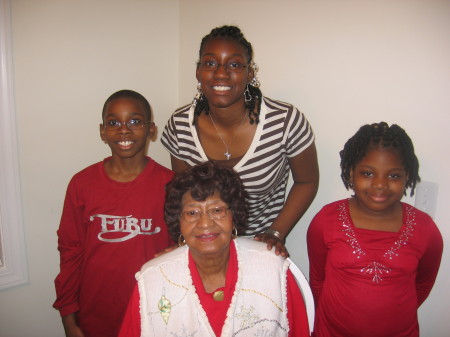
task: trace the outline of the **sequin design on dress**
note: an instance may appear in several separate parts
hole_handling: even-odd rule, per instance
[[[405,211],[406,218],[404,227],[400,233],[397,240],[393,244],[387,251],[382,254],[383,257],[391,260],[398,255],[398,250],[407,244],[409,240],[413,235],[413,232],[416,224],[415,219],[415,214],[412,207],[406,204]],[[345,201],[338,206],[338,218],[342,225],[342,230],[348,238],[347,241],[350,246],[353,250],[353,254],[355,254],[357,259],[359,259],[367,254],[362,248],[358,240],[355,232],[352,226],[349,214],[345,203],[349,201]],[[379,283],[383,280],[382,275],[390,273],[391,269],[379,261],[372,261],[365,267],[360,269],[361,273],[373,275],[372,281],[375,283]]]
[[[158,302],[158,308],[160,313],[163,318],[164,322],[167,324],[170,316],[171,308],[171,302],[166,298],[164,294],[163,294]]]
[[[235,315],[236,317],[237,318],[241,320],[240,324],[241,328],[246,328],[254,326],[256,321],[260,319],[258,315],[255,312],[255,308],[251,305],[248,307],[241,306],[240,311],[240,312]]]
[[[338,218],[341,223],[343,227],[343,231],[348,238],[347,241],[353,250],[353,255],[354,253],[358,259],[367,254],[361,247],[358,241],[354,230],[351,225],[350,219],[347,211],[345,201],[338,206]]]
[[[193,337],[197,335],[197,331],[192,332],[194,333],[189,333],[187,328],[183,323],[181,329],[178,333],[171,332],[171,335],[174,337]]]
[[[161,273],[168,283],[176,287],[185,289],[184,295],[178,300],[178,302],[173,304],[165,295],[165,288],[162,289],[162,294],[156,305],[157,309],[156,311],[150,311],[149,314],[153,315],[159,313],[163,319],[166,325],[167,325],[171,313],[171,309],[175,306],[179,304],[183,301],[187,294],[189,289],[186,286],[178,284],[170,280],[165,273],[161,266],[159,269]]]
[[[384,274],[387,274],[392,270],[379,262],[371,262],[369,265],[361,269],[361,272],[366,274],[373,275],[372,281],[376,283],[380,283],[382,281],[382,277],[380,277]]]
[[[407,205],[405,210],[406,216],[406,225],[404,229],[400,234],[398,239],[394,242],[393,246],[386,251],[383,256],[390,259],[398,255],[397,251],[408,243],[409,239],[413,236],[413,232],[416,224],[415,219],[415,212],[411,206]]]

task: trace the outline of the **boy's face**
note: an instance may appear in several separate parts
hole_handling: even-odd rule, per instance
[[[126,158],[131,158],[140,156],[144,157],[146,148],[147,140],[152,138],[155,133],[155,127],[154,123],[147,120],[144,108],[140,102],[131,98],[120,98],[110,102],[107,106],[103,119],[103,124],[100,125],[100,135],[102,140],[108,144],[111,149],[113,157]],[[131,130],[127,124],[137,126]]]

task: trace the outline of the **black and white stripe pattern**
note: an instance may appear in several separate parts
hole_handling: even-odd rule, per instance
[[[249,195],[250,210],[249,215],[249,227],[246,234],[252,236],[258,234],[271,225],[273,221],[278,215],[284,204],[286,186],[289,175],[289,169],[288,158],[295,157],[313,143],[314,137],[311,127],[304,115],[296,108],[290,104],[274,100],[264,97],[260,115],[260,121],[258,125],[252,142],[247,152],[243,157],[234,167],[235,171],[240,175]],[[177,110],[171,117],[164,130],[161,141],[171,154],[192,166],[208,160],[199,140],[196,129],[192,124],[193,112],[190,104]]]

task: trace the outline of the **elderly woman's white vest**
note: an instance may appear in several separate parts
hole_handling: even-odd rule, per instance
[[[222,331],[221,336],[287,336],[289,328],[287,317],[286,275],[289,264],[287,260],[268,251],[266,244],[249,239],[239,238],[235,240],[238,260],[238,278],[233,296]],[[138,282],[140,297],[141,329],[141,337],[181,336],[216,337],[195,291],[188,266],[188,247],[184,246],[146,263],[136,275]]]

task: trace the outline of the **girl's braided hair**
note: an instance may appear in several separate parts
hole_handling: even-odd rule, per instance
[[[414,147],[412,141],[403,128],[395,124],[389,125],[383,121],[379,123],[368,124],[361,127],[354,136],[349,139],[340,153],[341,163],[340,161],[341,173],[341,177],[347,190],[351,188],[350,177],[350,172],[356,165],[366,154],[370,150],[378,147],[394,149],[403,162],[407,176],[406,188],[411,188],[410,196],[413,196],[416,185],[420,181],[419,170],[419,163],[414,151]]]

